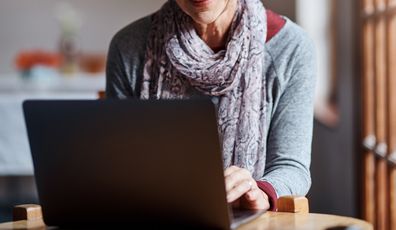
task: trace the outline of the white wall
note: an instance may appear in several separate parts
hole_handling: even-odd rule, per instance
[[[45,49],[56,50],[60,30],[55,15],[55,10],[62,0],[0,0],[0,74],[13,71],[13,60],[17,52],[23,49]],[[127,24],[156,10],[166,1],[164,0],[64,0],[63,2],[69,3],[80,12],[83,17],[83,23],[80,35],[81,48],[86,51],[101,51],[106,52],[110,40],[114,33]]]

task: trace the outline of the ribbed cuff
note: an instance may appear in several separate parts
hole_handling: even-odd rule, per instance
[[[270,207],[269,211],[276,211],[277,209],[277,195],[275,191],[275,190],[271,184],[265,181],[256,181],[258,186],[262,191],[266,193],[269,199]]]

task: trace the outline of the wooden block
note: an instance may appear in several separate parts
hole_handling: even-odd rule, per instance
[[[24,205],[19,205],[14,207],[13,212],[13,221],[27,220],[28,221],[39,220],[43,218],[42,213],[41,207],[40,205],[30,204],[26,204]]]
[[[97,92],[98,98],[99,99],[105,99],[106,97],[106,92],[102,90]]]
[[[298,196],[283,196],[285,197],[280,197],[277,202],[278,212],[282,212],[301,213],[309,213],[309,207],[308,200],[306,197]]]

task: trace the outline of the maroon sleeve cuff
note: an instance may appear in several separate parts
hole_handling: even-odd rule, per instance
[[[267,195],[269,199],[270,207],[269,211],[276,211],[277,209],[277,195],[275,191],[275,190],[271,184],[265,181],[257,181],[257,184],[260,189],[267,194]]]

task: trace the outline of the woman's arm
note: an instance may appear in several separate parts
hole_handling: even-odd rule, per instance
[[[268,136],[266,168],[265,174],[262,180],[272,185],[276,192],[277,196],[290,195],[300,195],[305,196],[311,185],[310,168],[313,121],[313,109],[316,68],[314,50],[312,42],[308,39],[293,51],[293,60],[288,62],[293,64],[289,66],[291,75],[289,80],[283,91],[271,120]]]
[[[316,70],[313,45],[309,39],[298,33],[299,39],[293,41],[295,46],[288,43],[283,43],[284,46],[291,45],[288,50],[282,49],[285,47],[277,46],[283,54],[274,60],[274,66],[282,66],[281,70],[277,71],[277,75],[282,77],[277,80],[282,82],[276,85],[283,89],[272,93],[280,92],[281,96],[275,96],[273,110],[268,132],[266,170],[264,176],[254,183],[252,176],[247,170],[233,166],[227,169],[225,174],[226,178],[226,185],[229,202],[238,202],[240,207],[255,209],[267,209],[276,210],[276,203],[277,197],[287,195],[300,195],[305,196],[310,188],[311,180],[309,167],[310,163],[313,121],[313,103],[314,97],[315,75]]]

